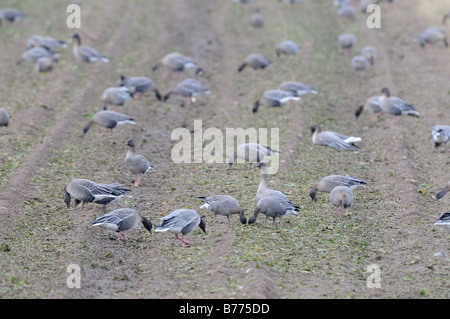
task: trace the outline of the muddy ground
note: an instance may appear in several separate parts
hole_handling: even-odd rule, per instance
[[[341,19],[330,1],[305,0],[297,6],[275,1],[257,1],[246,8],[231,1],[174,0],[84,1],[80,34],[85,42],[111,58],[110,64],[77,64],[72,56],[71,47],[60,52],[60,62],[51,74],[37,74],[30,64],[15,65],[28,37],[38,33],[69,40],[74,31],[66,27],[66,1],[22,1],[4,0],[1,5],[20,8],[30,16],[21,22],[0,27],[0,82],[1,105],[12,114],[11,125],[0,139],[0,232],[0,297],[5,298],[440,298],[449,298],[449,236],[433,222],[448,209],[449,197],[436,202],[433,196],[449,178],[449,151],[434,151],[430,133],[435,124],[449,125],[448,48],[440,45],[431,50],[421,48],[412,38],[429,26],[441,25],[442,16],[450,9],[450,0],[410,0],[382,6],[382,28],[368,29],[365,15],[357,14],[355,22]],[[127,234],[129,241],[117,243],[116,235],[89,225],[102,213],[97,205],[67,209],[63,201],[63,187],[74,178],[85,178],[100,182],[119,182],[132,189],[133,197],[110,205],[108,210],[124,207],[135,208],[156,225],[163,216],[178,208],[197,208],[203,203],[196,197],[225,193],[238,198],[248,217],[253,213],[260,172],[240,164],[229,168],[224,164],[176,164],[171,160],[172,130],[183,126],[194,132],[194,120],[201,120],[205,128],[280,128],[280,171],[269,179],[269,187],[282,191],[301,208],[299,215],[285,217],[283,226],[266,223],[262,217],[252,226],[239,224],[237,216],[229,225],[224,217],[213,224],[213,215],[206,210],[207,235],[198,230],[188,235],[192,245],[182,249],[170,233],[149,233],[142,227]],[[151,68],[164,54],[176,51],[196,59],[206,72],[201,81],[212,93],[199,98],[194,105],[180,107],[180,100],[172,97],[164,104],[149,93],[145,100],[130,101],[121,111],[136,119],[136,124],[118,128],[114,138],[100,137],[101,128],[95,127],[83,137],[82,130],[91,116],[102,109],[100,96],[105,88],[116,84],[120,74],[151,77],[161,92],[169,92],[181,79],[194,76],[191,70],[177,76],[166,76],[167,70]],[[339,217],[323,193],[315,204],[309,200],[309,189],[325,175],[344,174],[362,178],[369,184],[356,192],[349,218]],[[365,111],[357,121],[354,115],[355,108],[387,85],[393,94],[413,103],[421,113],[421,118],[401,117],[394,126],[387,115],[379,118]],[[319,94],[276,110],[262,107],[256,115],[251,112],[254,101],[265,91],[289,79],[317,86]],[[374,69],[357,76],[350,67],[350,59],[337,46],[338,34],[352,32],[359,38],[354,55],[365,45],[375,45],[380,55]],[[326,129],[362,137],[358,152],[343,152],[312,145],[309,126],[319,122]],[[142,187],[133,188],[133,176],[124,168],[125,142],[133,137],[140,153],[148,158],[156,170],[144,176]],[[254,52],[263,53],[274,62],[265,70],[236,72],[244,56]],[[276,57],[276,45],[287,38],[298,43],[302,49],[296,57]],[[68,265],[77,264],[81,271],[81,289],[67,287]],[[381,288],[368,288],[369,266],[374,264],[380,268]],[[250,16],[257,6],[266,17],[265,27],[257,29],[250,25]]]

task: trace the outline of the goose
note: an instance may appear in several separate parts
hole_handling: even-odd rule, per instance
[[[368,12],[367,10],[369,5],[373,4],[372,0],[360,0],[359,3],[360,12],[363,13],[363,14]]]
[[[349,207],[352,205],[354,198],[352,190],[347,186],[335,186],[331,191],[329,195],[329,199],[330,201],[337,209],[339,216],[341,216],[340,208],[344,209],[345,211],[344,216],[347,216]]]
[[[352,177],[340,175],[330,175],[325,177],[318,183],[313,186],[309,194],[312,201],[316,201],[317,192],[331,193],[334,187],[339,186],[346,186],[353,190],[367,184],[366,182],[360,179]]]
[[[265,22],[264,15],[261,13],[259,8],[258,7],[252,15],[251,14],[250,22],[253,27],[258,28],[263,27]]]
[[[269,216],[273,218],[273,225],[275,225],[276,218],[279,218],[281,226],[283,223],[283,217],[289,214],[290,211],[292,211],[292,205],[285,199],[279,197],[277,196],[270,195],[263,197],[257,201],[256,209],[255,210],[253,216],[249,219],[248,224],[254,224],[259,214],[262,213],[266,216],[266,223]]]
[[[266,67],[273,62],[271,62],[271,61],[261,54],[257,53],[253,53],[253,54],[248,55],[238,69],[238,72],[242,72],[247,66],[253,68],[254,70],[267,68]]]
[[[29,49],[22,54],[20,58],[17,62],[16,64],[19,65],[23,62],[21,61],[26,61],[34,64],[38,61],[37,60],[43,57],[45,57],[54,58],[52,57],[58,58],[59,56],[60,55],[49,51],[46,49],[39,47],[34,47],[30,49]]]
[[[189,209],[177,209],[161,219],[161,223],[155,227],[155,232],[164,232],[168,231],[175,234],[176,239],[180,240],[180,246],[185,247],[189,242],[184,238],[187,234],[193,231],[198,227],[206,234],[206,225],[203,219],[195,210]],[[181,237],[177,236],[181,233]]]
[[[350,5],[342,5],[338,10],[338,15],[346,19],[351,19],[349,20],[355,21],[355,15],[356,11],[354,7]]]
[[[448,42],[446,38],[445,30],[441,28],[437,27],[432,27],[427,29],[422,33],[417,36],[416,39],[418,39],[422,48],[423,48],[428,44],[431,50],[432,48],[433,50],[434,45],[442,41],[447,48],[449,46]]]
[[[338,36],[338,43],[341,48],[344,49],[344,52],[346,56],[350,56],[351,52],[351,49],[356,45],[357,39],[355,35],[351,34],[343,34]]]
[[[352,66],[355,71],[356,72],[366,71],[369,66],[369,62],[364,55],[357,55],[352,58],[351,63]]]
[[[419,117],[420,115],[413,105],[406,102],[400,98],[391,96],[389,89],[385,87],[381,91],[382,95],[379,100],[381,109],[382,109],[382,113],[387,113],[393,115],[393,120],[392,124],[396,122],[398,116],[405,114],[410,116]]]
[[[447,143],[450,139],[450,126],[438,125],[433,128],[432,133],[432,137],[435,144],[435,149],[438,149],[443,143],[445,148]]]
[[[60,48],[67,48],[68,44],[63,41],[52,37],[46,37],[39,35],[32,35],[27,41],[26,45],[28,49],[35,47],[41,47],[48,50],[49,51],[54,52],[58,50]]]
[[[256,196],[256,202],[258,203],[259,200],[267,196],[272,196],[277,197],[285,202],[284,206],[288,207],[287,214],[291,214],[296,215],[300,207],[295,205],[291,202],[289,200],[285,194],[279,191],[271,189],[267,186],[267,163],[260,162],[255,165],[261,169],[260,185],[259,184]]]
[[[83,134],[86,134],[90,129],[93,124],[96,124],[100,126],[105,128],[104,132],[100,136],[104,135],[108,129],[111,131],[111,138],[113,135],[113,129],[126,123],[134,125],[135,123],[133,119],[124,114],[113,111],[101,111],[96,113],[92,119],[88,123],[83,130]]]
[[[279,152],[271,149],[270,147],[261,145],[256,143],[244,143],[239,146],[233,156],[228,161],[229,166],[232,166],[236,161],[238,159],[249,163],[247,169],[250,170],[251,163],[258,163],[263,160],[267,156],[271,156],[275,153],[279,153]]]
[[[285,40],[281,42],[280,42],[276,50],[276,53],[278,57],[282,54],[287,55],[294,55],[298,53],[300,49],[298,45],[294,42],[289,40]]]
[[[197,96],[204,94],[210,94],[210,89],[204,88],[200,82],[195,79],[185,79],[176,86],[174,90],[170,91],[164,96],[163,101],[167,101],[172,94],[179,95],[183,97],[187,98],[187,105],[190,105],[191,102],[195,102]],[[184,106],[184,104],[181,105]]]
[[[5,20],[9,21],[10,23],[18,21],[26,17],[26,15],[20,11],[16,9],[12,8],[3,8],[5,9],[0,9],[0,26],[2,25],[2,21]]]
[[[95,49],[91,47],[86,45],[82,45],[81,38],[79,34],[74,34],[73,37],[76,41],[73,47],[73,53],[77,61],[91,63],[96,62],[100,60],[108,64],[109,60],[110,59],[101,54]]]
[[[105,89],[101,97],[102,101],[104,102],[103,109],[106,110],[109,104],[116,106],[120,106],[124,108],[125,102],[133,99],[133,95],[135,91],[134,87],[130,88],[131,87],[126,87],[122,86],[124,87],[112,87]]]
[[[136,175],[136,180],[133,186],[139,186],[141,181],[141,176],[151,170],[154,170],[150,163],[144,156],[139,154],[135,154],[135,144],[133,140],[128,140],[125,144],[130,147],[127,153],[124,161],[126,167],[131,173]]]
[[[166,55],[157,63],[153,66],[152,70],[155,71],[162,65],[168,68],[173,72],[181,72],[189,68],[196,68],[196,75],[203,75],[204,72],[202,68],[198,65],[196,61],[195,61],[189,57],[182,55],[178,53],[171,53]]]
[[[370,67],[373,67],[375,63],[376,58],[377,60],[378,53],[375,47],[371,46],[366,46],[361,49],[361,55],[365,57],[369,62],[370,63]]]
[[[450,182],[448,183],[436,194],[435,198],[438,200],[442,198],[449,190],[450,192]]]
[[[227,217],[229,224],[230,222],[230,215],[235,214],[239,214],[239,219],[242,224],[246,224],[247,220],[244,214],[244,211],[241,207],[238,202],[234,197],[227,195],[212,195],[214,196],[202,197],[197,197],[202,200],[206,203],[199,207],[202,209],[207,209],[211,210],[214,214],[214,223],[216,220],[217,215],[221,215]]]
[[[128,231],[138,227],[142,223],[145,228],[151,233],[152,227],[152,223],[147,219],[139,214],[136,210],[128,208],[121,208],[112,211],[96,219],[92,224],[93,227],[99,227],[114,231],[119,233],[116,241],[120,241],[121,236],[124,240],[128,240],[128,239],[123,232]]]
[[[282,83],[281,83],[278,89],[280,90],[289,92],[295,96],[302,96],[308,94],[318,94],[317,89],[313,87],[299,82],[291,81],[287,81]]]
[[[379,102],[380,96],[371,96],[373,97],[369,97],[366,101],[365,104],[359,106],[355,113],[356,118],[358,118],[364,110],[366,110],[372,113],[374,113],[378,114],[378,118],[382,114],[382,110]]]
[[[450,17],[450,10],[449,12],[445,14],[443,18],[443,22],[442,22],[445,26],[446,24],[447,19]]]
[[[35,64],[35,70],[39,72],[50,72],[53,70],[55,63],[59,62],[58,61],[58,57],[57,56],[53,56],[51,57],[42,57],[37,60]]]
[[[299,101],[301,98],[298,97],[289,92],[277,89],[273,90],[269,90],[263,93],[261,97],[254,104],[252,111],[255,113],[258,111],[260,104],[264,105],[268,107],[280,107],[286,104],[291,101]]]
[[[353,143],[360,142],[362,138],[358,137],[348,136],[340,134],[335,132],[327,131],[321,131],[321,128],[319,124],[315,124],[311,126],[312,138],[313,144],[317,145],[321,145],[328,146],[335,149],[346,150],[357,150],[360,148]]]
[[[6,128],[9,124],[11,116],[10,115],[4,108],[0,108],[0,126],[3,127],[1,132],[0,134],[4,134]]]
[[[104,184],[98,183],[85,179],[73,179],[64,189],[65,196],[64,201],[69,209],[72,196],[75,202],[75,208],[81,201],[83,210],[85,203],[95,203],[103,205],[103,211],[106,211],[106,205],[114,202],[123,197],[131,198],[133,196],[125,195],[132,190],[122,188],[121,184],[117,183],[109,184]]]
[[[445,227],[446,230],[449,234],[450,232],[450,212],[447,212],[443,214],[434,225],[442,226]]]
[[[146,92],[150,91],[154,92],[157,99],[161,101],[161,96],[158,90],[155,86],[153,82],[150,78],[142,76],[132,77],[126,78],[125,76],[121,75],[120,76],[120,81],[118,82],[118,86],[121,87],[133,87],[135,92],[141,96]]]

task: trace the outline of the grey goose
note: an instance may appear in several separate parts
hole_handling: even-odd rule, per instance
[[[201,197],[197,197],[205,202],[199,209],[208,209],[212,211],[214,215],[214,223],[216,220],[217,215],[226,216],[230,224],[230,215],[236,214],[239,215],[240,222],[243,224],[247,224],[247,220],[244,214],[244,210],[241,207],[239,203],[234,197],[227,195],[211,195],[213,196]]]
[[[382,110],[381,108],[379,98],[380,100],[380,96],[372,96],[367,99],[365,103],[359,106],[355,113],[356,118],[358,118],[364,110],[366,110],[372,113],[378,114],[378,117],[382,115]]]
[[[278,151],[274,150],[267,146],[263,146],[259,144],[255,143],[244,143],[239,146],[234,154],[232,158],[230,158],[228,162],[229,166],[231,166],[236,163],[237,159],[241,160],[243,162],[248,162],[248,171],[252,163],[258,163],[262,161],[266,156],[271,156],[275,153],[279,153]]]
[[[276,51],[277,56],[279,57],[282,55],[293,55],[297,54],[300,50],[299,46],[294,42],[290,40],[284,40],[278,44]]]
[[[449,46],[446,36],[445,30],[441,28],[437,27],[432,27],[427,29],[416,37],[419,41],[422,48],[423,48],[427,45],[432,49],[437,43],[442,42],[444,43],[445,47]]]
[[[26,15],[20,11],[14,8],[2,8],[4,9],[0,9],[0,26],[2,25],[2,21],[5,20],[11,23],[14,22],[18,21],[26,17]]]
[[[262,95],[254,104],[252,111],[254,113],[256,113],[261,105],[269,107],[280,107],[292,101],[297,101],[301,99],[297,96],[295,96],[290,92],[277,89],[265,91]]]
[[[92,119],[88,123],[83,130],[83,134],[86,134],[90,129],[92,125],[96,124],[100,126],[105,128],[104,132],[99,136],[103,136],[107,131],[109,129],[111,133],[111,138],[113,135],[113,129],[124,124],[130,124],[134,125],[135,123],[133,119],[128,116],[124,114],[113,111],[101,111],[96,113]]]
[[[351,53],[351,49],[356,45],[357,39],[355,35],[348,33],[347,34],[343,34],[338,36],[338,42],[339,46],[343,49],[346,56],[350,56]]]
[[[344,150],[357,150],[360,148],[353,143],[357,142],[361,142],[361,137],[348,136],[338,133],[330,131],[322,131],[319,124],[315,124],[311,126],[312,140],[313,144],[327,146],[335,149]]]
[[[391,95],[389,89],[385,87],[381,91],[382,95],[379,100],[381,109],[382,109],[382,113],[385,113],[393,115],[393,120],[392,124],[396,122],[398,116],[400,116],[404,114],[415,117],[419,117],[420,115],[419,113],[412,104],[410,104],[399,98]]]
[[[282,83],[281,83],[278,89],[284,91],[290,92],[293,96],[301,96],[309,94],[316,94],[318,93],[316,88],[299,82],[293,81],[286,81]]]
[[[102,94],[101,98],[104,103],[103,108],[103,109],[107,111],[108,105],[119,106],[123,107],[125,105],[126,101],[132,100],[133,99],[133,95],[135,91],[134,87],[127,87],[121,86],[123,87],[112,87],[105,89],[103,93]]]
[[[450,182],[448,183],[436,194],[435,198],[438,200],[445,196],[445,195],[449,190],[450,192]]]
[[[362,55],[356,55],[358,56],[354,56],[351,61],[351,65],[353,68],[355,72],[359,72],[364,71],[368,69],[370,64],[366,57]]]
[[[93,222],[91,226],[104,228],[113,231],[120,233],[119,234],[116,240],[120,242],[121,236],[124,240],[128,240],[124,233],[125,232],[136,228],[142,223],[145,228],[151,233],[152,227],[152,223],[147,219],[139,214],[136,210],[128,208],[121,208],[112,211],[98,218]]]
[[[158,66],[163,66],[169,68],[173,72],[178,72],[177,74],[187,69],[192,68],[196,68],[195,75],[203,75],[204,72],[202,68],[198,65],[196,61],[191,58],[175,52],[176,53],[171,53],[166,55],[159,61],[153,66],[152,70],[155,71],[160,67]]]
[[[378,53],[375,47],[371,46],[366,46],[361,49],[361,55],[365,57],[369,62],[371,67],[373,67],[378,56]]]
[[[122,188],[121,184],[117,183],[109,184],[98,183],[85,179],[73,179],[64,189],[64,201],[69,209],[70,207],[71,198],[73,197],[75,202],[75,208],[81,201],[83,210],[85,203],[94,203],[103,205],[103,211],[105,211],[107,205],[116,201],[123,197],[132,197],[126,194],[132,190]]]
[[[339,186],[346,186],[353,190],[357,188],[367,184],[366,182],[360,179],[352,177],[340,175],[330,175],[325,177],[318,183],[313,186],[309,194],[312,201],[317,201],[317,192],[331,193],[334,187]]]
[[[129,148],[124,161],[126,167],[132,174],[136,175],[136,179],[134,183],[136,187],[140,185],[142,175],[154,169],[151,165],[149,161],[144,156],[139,154],[135,154],[135,144],[133,140],[127,140],[126,144]]]
[[[106,57],[98,52],[97,50],[92,47],[85,45],[82,44],[81,38],[79,34],[74,34],[73,37],[75,41],[73,48],[73,53],[77,61],[82,62],[91,63],[95,62],[100,61],[107,63],[109,62],[109,58]]]
[[[54,58],[52,57],[58,58],[59,54],[49,51],[47,49],[40,47],[34,47],[30,49],[29,49],[22,54],[19,60],[18,60],[16,64],[19,65],[23,62],[21,61],[26,61],[35,64],[38,60],[39,59],[45,57]]]
[[[10,122],[11,117],[7,110],[3,108],[0,108],[0,127],[2,127],[0,134],[3,134],[8,126]]]
[[[161,96],[158,90],[151,79],[147,77],[141,76],[130,77],[128,78],[122,75],[120,75],[120,81],[118,82],[118,86],[121,87],[133,87],[135,91],[133,97],[136,93],[137,94],[142,97],[145,92],[154,91],[155,95],[158,100],[161,100]]]
[[[340,209],[346,210],[345,211],[344,216],[348,216],[348,211],[353,202],[354,198],[352,190],[347,186],[337,186],[332,189],[332,190],[329,195],[329,199],[331,203],[335,206],[340,217],[341,213]]]
[[[264,26],[265,18],[264,20],[264,15],[261,13],[259,8],[258,7],[252,15],[251,14],[250,21],[251,25],[256,28],[260,28]]]
[[[48,50],[48,51],[55,52],[59,49],[62,48],[67,48],[67,43],[61,40],[52,37],[46,36],[36,35],[34,35],[29,38],[28,39],[26,45],[28,49],[30,48],[37,47],[41,47]]]
[[[176,86],[174,90],[172,90],[165,94],[163,100],[166,101],[170,98],[171,95],[178,95],[182,97],[186,98],[187,104],[189,106],[191,102],[195,102],[197,96],[204,94],[210,94],[210,89],[203,87],[199,81],[195,79],[190,78],[182,81]],[[184,103],[181,105],[184,106]]]
[[[258,200],[253,216],[249,219],[248,223],[253,224],[256,222],[257,218],[260,213],[264,214],[266,217],[266,222],[270,216],[273,220],[273,224],[275,224],[276,218],[279,218],[281,226],[283,223],[283,217],[287,215],[291,212],[293,208],[291,203],[285,199],[278,196],[271,195],[267,195]]]
[[[55,65],[59,60],[57,56],[54,56],[50,57],[42,57],[38,59],[37,60],[35,64],[35,70],[39,72],[49,72],[53,71]]]
[[[445,148],[447,143],[450,139],[450,126],[440,125],[438,125],[433,128],[432,133],[432,137],[435,144],[435,149],[438,149],[443,143]]]
[[[190,243],[184,238],[187,234],[193,231],[198,227],[206,234],[206,225],[204,221],[200,215],[194,210],[190,209],[177,209],[161,219],[161,221],[159,225],[155,227],[155,232],[164,232],[168,231],[174,234],[176,238],[180,241],[179,245],[183,247]],[[178,235],[181,234],[181,237]]]
[[[246,67],[250,67],[254,69],[254,70],[261,69],[265,69],[268,65],[272,63],[271,61],[261,54],[257,53],[252,53],[254,54],[249,54],[244,60],[242,64],[238,67],[238,72],[242,72]]]

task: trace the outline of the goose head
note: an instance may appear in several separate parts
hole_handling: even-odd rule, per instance
[[[360,105],[356,111],[355,110],[355,115],[357,119],[361,114],[363,111],[364,105]]]
[[[381,90],[381,94],[382,92],[386,97],[390,97],[390,92],[388,88],[386,87],[385,87]]]
[[[70,209],[71,196],[67,191],[65,187],[64,191],[65,195],[64,193],[64,201],[66,204],[68,209],[69,207]]]
[[[71,37],[74,38],[77,42],[79,46],[81,43],[81,39],[80,35],[76,33],[77,34],[75,34]]]
[[[132,148],[135,148],[135,144],[133,140],[131,139],[129,140],[124,144]]]
[[[204,215],[202,216],[201,217],[199,225],[199,227],[206,235],[206,224],[203,219],[204,217]]]
[[[144,218],[143,217],[142,223],[145,228],[151,233],[152,227],[152,223],[148,220]]]
[[[313,134],[317,131],[318,132],[320,132],[320,128],[319,124],[315,124],[311,125],[310,129],[312,134]]]

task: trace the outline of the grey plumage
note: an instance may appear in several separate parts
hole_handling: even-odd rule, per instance
[[[340,209],[346,210],[345,211],[344,216],[348,216],[348,210],[352,204],[354,199],[353,193],[351,189],[349,187],[345,186],[337,186],[332,189],[332,190],[329,195],[329,199],[331,203],[335,206],[338,212],[339,216],[341,216],[341,214]]]
[[[166,67],[170,69],[171,71],[176,72],[181,72],[187,69],[192,68],[196,68],[196,75],[203,75],[204,71],[198,64],[196,61],[191,58],[178,53],[171,53],[164,56],[158,63],[153,66],[152,70],[154,71],[158,69],[161,65]]]
[[[419,41],[422,48],[423,47],[424,48],[427,44],[431,47],[440,42],[443,42],[446,47],[450,46],[449,45],[446,36],[445,30],[441,28],[437,27],[432,27],[427,29],[416,37]]]
[[[150,78],[142,76],[132,77],[126,78],[125,76],[121,75],[120,77],[120,81],[118,82],[118,86],[123,87],[129,87],[127,88],[133,87],[136,94],[137,93],[141,95],[142,95],[146,92],[152,91],[156,94],[155,95],[158,100],[161,100],[161,96],[158,90],[153,82]]]
[[[126,123],[135,125],[135,123],[133,119],[124,114],[113,111],[101,111],[96,113],[92,119],[88,123],[85,127],[82,133],[86,134],[90,129],[93,124],[96,124],[100,126],[105,128],[104,132],[100,135],[103,136],[109,128],[110,132],[111,130],[111,135],[113,135],[113,129]]]
[[[292,204],[288,201],[278,196],[271,195],[267,195],[258,200],[257,203],[256,208],[253,215],[249,220],[248,224],[254,224],[257,218],[260,213],[266,215],[266,223],[269,216],[270,217],[273,218],[273,224],[275,224],[276,217],[280,219],[280,226],[283,222],[283,217],[290,213],[292,210]]]
[[[315,124],[311,126],[312,138],[313,144],[319,145],[328,146],[335,149],[344,150],[356,150],[360,148],[353,143],[360,142],[362,138],[358,137],[348,136],[338,133],[330,131],[321,131],[321,125]]]
[[[181,96],[187,99],[187,103],[188,105],[195,100],[196,97],[202,94],[210,94],[210,89],[203,87],[199,81],[195,79],[190,78],[184,80],[177,85],[174,90],[170,91],[164,96],[163,101],[167,101],[172,94]]]
[[[261,105],[269,107],[279,107],[284,105],[291,101],[297,101],[301,99],[297,96],[295,96],[290,92],[276,89],[274,90],[269,90],[263,93],[261,97],[254,104],[252,111],[256,113]]]
[[[29,38],[28,39],[26,45],[28,49],[30,48],[37,47],[41,47],[48,50],[52,52],[54,52],[61,48],[66,48],[68,44],[61,40],[51,37],[47,36],[35,35],[34,35]]]
[[[112,87],[105,89],[101,97],[102,101],[104,102],[103,109],[106,110],[108,106],[109,105],[120,106],[124,106],[126,102],[133,99],[134,90],[136,90],[132,87]]]
[[[338,36],[338,43],[341,48],[345,50],[344,51],[346,56],[350,56],[351,52],[351,49],[356,45],[357,41],[357,39],[355,35],[351,34],[343,34]]]
[[[443,214],[434,225],[446,227],[445,228],[448,233],[450,233],[450,212],[447,212]]]
[[[2,21],[5,20],[11,22],[11,23],[14,22],[18,21],[26,17],[26,15],[20,11],[16,9],[12,8],[3,8],[5,9],[0,9],[0,25],[2,25]]]
[[[249,170],[251,163],[258,163],[263,160],[267,156],[271,156],[275,153],[279,153],[278,151],[274,150],[267,146],[263,146],[259,144],[255,143],[244,143],[239,146],[234,154],[232,158],[230,158],[228,162],[229,166],[232,166],[236,161],[238,159],[249,163],[248,168]]]
[[[369,62],[371,66],[374,66],[376,60],[378,56],[378,53],[375,47],[371,46],[366,46],[361,49],[361,55],[365,57]]]
[[[340,175],[330,175],[325,177],[318,183],[313,186],[310,192],[310,197],[312,201],[316,201],[317,192],[331,193],[332,190],[337,186],[346,186],[353,190],[363,186],[367,184],[366,182],[360,179],[352,177]]]
[[[64,200],[68,208],[70,208],[71,197],[73,197],[75,201],[75,208],[81,201],[83,210],[85,203],[95,203],[103,205],[103,211],[105,211],[107,205],[123,197],[132,197],[125,195],[132,190],[122,188],[121,184],[116,183],[108,184],[97,183],[86,179],[74,179],[65,187],[64,191],[65,195]]]
[[[344,18],[349,19],[353,21],[355,21],[355,15],[356,11],[354,7],[350,5],[341,5],[339,9],[338,10],[338,15]]]
[[[4,108],[0,108],[0,127],[2,127],[1,134],[3,134],[6,128],[9,125],[11,117],[9,113]]]
[[[126,155],[124,162],[127,169],[133,174],[137,176],[134,186],[140,186],[141,176],[151,170],[154,170],[149,161],[144,156],[139,154],[135,154],[135,144],[133,140],[130,140],[125,144],[130,147]]]
[[[255,11],[255,13],[252,14],[250,20],[252,26],[258,28],[263,27],[265,22],[264,16],[260,11],[258,7]]]
[[[352,68],[357,72],[366,71],[369,66],[369,62],[364,55],[357,55],[352,58],[351,63]]]
[[[53,56],[51,57],[42,57],[37,60],[35,64],[35,70],[39,72],[50,72],[53,70],[55,63],[59,62],[58,61],[58,57],[57,56]]]
[[[379,115],[377,116],[381,116],[382,112],[379,99],[380,99],[380,96],[372,96],[367,99],[365,103],[359,106],[355,113],[356,118],[358,118],[364,110],[366,110],[372,113],[375,113]]]
[[[20,59],[18,60],[16,64],[20,65],[22,61],[26,61],[35,64],[40,58],[45,57],[53,58],[54,57],[58,59],[59,55],[41,47],[34,47],[30,49],[29,49],[22,54]]]
[[[244,60],[242,64],[238,67],[238,72],[242,72],[246,67],[250,67],[256,70],[257,69],[265,69],[268,65],[272,63],[271,61],[261,54],[257,53],[253,53],[253,54],[248,55]]]
[[[164,232],[168,231],[174,234],[177,239],[180,240],[180,246],[186,246],[183,244],[188,243],[184,238],[187,234],[193,231],[198,227],[206,234],[206,225],[201,217],[195,210],[189,209],[177,209],[161,219],[161,223],[155,227],[155,232]],[[178,237],[179,233],[183,236]]]
[[[124,232],[131,230],[137,227],[142,223],[147,230],[151,233],[152,223],[144,217],[141,216],[136,210],[128,208],[120,208],[122,209],[117,209],[98,218],[91,225],[95,227],[100,227],[120,233],[117,239],[120,243],[120,238],[123,237],[126,241],[127,239]]]
[[[438,149],[443,143],[445,148],[447,143],[450,139],[450,126],[440,125],[438,125],[433,128],[432,133],[432,137],[435,144],[435,148]]]
[[[397,116],[400,116],[404,114],[411,116],[418,117],[420,116],[419,112],[415,108],[414,106],[397,97],[391,96],[390,92],[388,88],[383,88],[381,91],[382,95],[379,100],[381,109],[382,109],[382,113],[385,113],[393,115],[393,123],[395,123]]]
[[[277,56],[286,55],[293,55],[297,54],[300,50],[299,46],[294,42],[289,40],[285,40],[281,42],[280,42],[276,50],[276,52]]]
[[[435,198],[438,200],[445,196],[445,195],[449,190],[450,192],[450,182],[448,183],[436,194]]]
[[[92,47],[86,45],[82,45],[81,38],[79,34],[74,34],[73,37],[76,41],[73,47],[73,53],[77,61],[81,62],[94,63],[92,62],[102,61],[108,64],[109,60],[110,59],[101,54],[95,49]]]
[[[206,203],[199,208],[202,209],[207,209],[211,210],[214,214],[214,223],[218,214],[219,215],[226,216],[230,223],[230,215],[237,214],[239,215],[240,222],[245,225],[247,221],[244,212],[239,203],[234,197],[227,195],[212,195],[214,196],[202,197],[198,197]]]
[[[299,82],[291,81],[287,81],[280,84],[279,89],[285,91],[290,92],[292,95],[297,96],[302,96],[308,94],[316,94],[318,93],[316,88]]]

